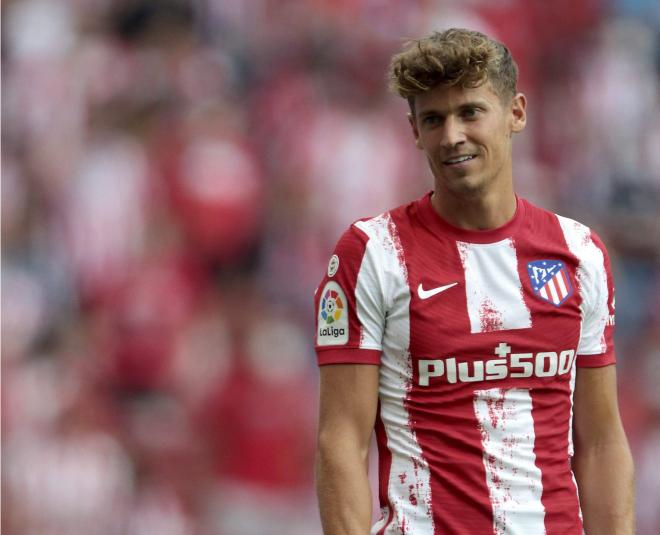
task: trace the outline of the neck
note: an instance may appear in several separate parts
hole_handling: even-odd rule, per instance
[[[516,210],[516,199],[512,186],[492,192],[469,195],[460,195],[446,189],[439,190],[437,187],[431,198],[432,205],[437,213],[446,221],[456,227],[468,230],[488,230],[497,228],[502,226],[512,219]]]

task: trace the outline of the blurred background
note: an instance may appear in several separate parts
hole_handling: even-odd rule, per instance
[[[9,0],[2,2],[2,523],[5,534],[137,534],[305,535],[321,533],[312,486],[317,387],[312,298],[338,236],[353,221],[419,197],[432,186],[430,176],[408,130],[405,103],[385,91],[388,60],[405,39],[455,25],[483,30],[508,44],[521,69],[520,89],[528,95],[530,117],[526,133],[517,137],[514,175],[519,193],[538,204],[591,225],[609,246],[617,288],[617,335],[621,409],[637,465],[639,535],[660,534],[660,7],[654,0],[525,0],[448,2],[425,0]]]

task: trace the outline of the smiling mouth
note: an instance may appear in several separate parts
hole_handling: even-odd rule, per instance
[[[449,166],[456,166],[471,161],[476,158],[476,155],[463,155],[457,156],[443,161],[443,164]]]

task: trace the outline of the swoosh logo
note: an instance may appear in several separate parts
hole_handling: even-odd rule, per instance
[[[458,282],[454,282],[449,284],[431,289],[429,290],[425,290],[420,282],[417,290],[419,298],[422,299],[427,299],[433,296],[451,288],[458,284]]]

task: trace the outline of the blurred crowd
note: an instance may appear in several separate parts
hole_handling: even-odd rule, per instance
[[[467,0],[461,1],[412,0],[6,0],[2,5],[2,522],[6,534],[310,535],[320,533],[313,489],[317,372],[313,344],[312,297],[338,236],[353,221],[419,197],[431,187],[430,175],[408,132],[405,103],[386,91],[386,64],[405,39],[455,25],[485,31],[508,44],[521,69],[520,89],[528,95],[530,116],[527,131],[516,139],[514,177],[519,193],[538,204],[593,226],[609,247],[617,288],[617,336],[621,408],[637,465],[639,535],[660,534],[660,120],[660,9],[654,0]]]

